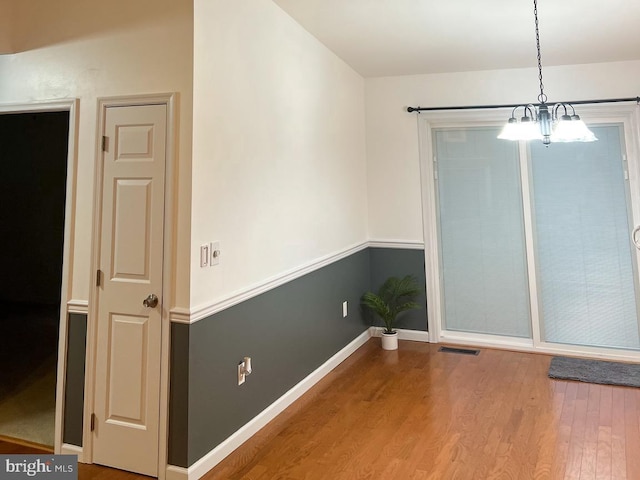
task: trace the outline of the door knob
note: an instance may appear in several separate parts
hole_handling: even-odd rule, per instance
[[[636,247],[636,248],[640,249],[640,240],[638,240],[637,235],[640,230],[640,225],[639,225],[635,227],[631,235],[632,241]]]
[[[144,307],[150,308],[154,308],[157,306],[158,302],[158,297],[154,294],[150,294],[143,302]]]

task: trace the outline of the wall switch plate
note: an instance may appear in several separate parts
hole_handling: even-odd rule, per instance
[[[207,267],[209,264],[210,246],[209,244],[205,244],[200,246],[200,267]]]
[[[345,300],[342,304],[342,314],[343,318],[347,317],[348,313],[348,302],[346,301]]]
[[[209,265],[212,266],[218,265],[220,262],[221,251],[220,248],[220,243],[221,242],[217,241],[215,242],[211,242],[210,245],[210,260]]]

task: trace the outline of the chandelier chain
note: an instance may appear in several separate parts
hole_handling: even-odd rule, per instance
[[[537,53],[537,57],[539,76],[540,93],[538,97],[538,101],[542,104],[545,104],[547,100],[547,97],[544,93],[544,89],[542,73],[541,52],[539,30],[538,18],[537,5],[537,0],[534,0],[534,9],[535,25],[536,41]]]

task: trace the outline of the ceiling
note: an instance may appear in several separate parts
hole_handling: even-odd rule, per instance
[[[371,77],[529,67],[536,67],[535,32],[532,0],[273,0],[287,13],[364,77]],[[581,64],[640,59],[640,0],[539,0],[538,11],[543,65]]]

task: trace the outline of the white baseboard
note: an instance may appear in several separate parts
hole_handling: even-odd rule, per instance
[[[368,329],[360,335],[272,404],[215,448],[188,468],[179,467],[171,465],[167,465],[166,480],[197,480],[203,476],[283,411],[341,363],[368,341],[371,336],[371,329]]]
[[[79,463],[84,463],[83,452],[83,448],[79,446],[68,444],[63,443],[61,447],[60,454],[67,455],[77,455]]]
[[[415,341],[429,343],[429,333],[426,331],[413,330],[401,329],[395,329],[398,333],[398,340],[404,340]],[[370,327],[371,337],[380,337],[384,327]]]
[[[188,469],[183,467],[180,467],[172,465],[168,465],[166,471],[165,480],[188,480],[189,476]]]

